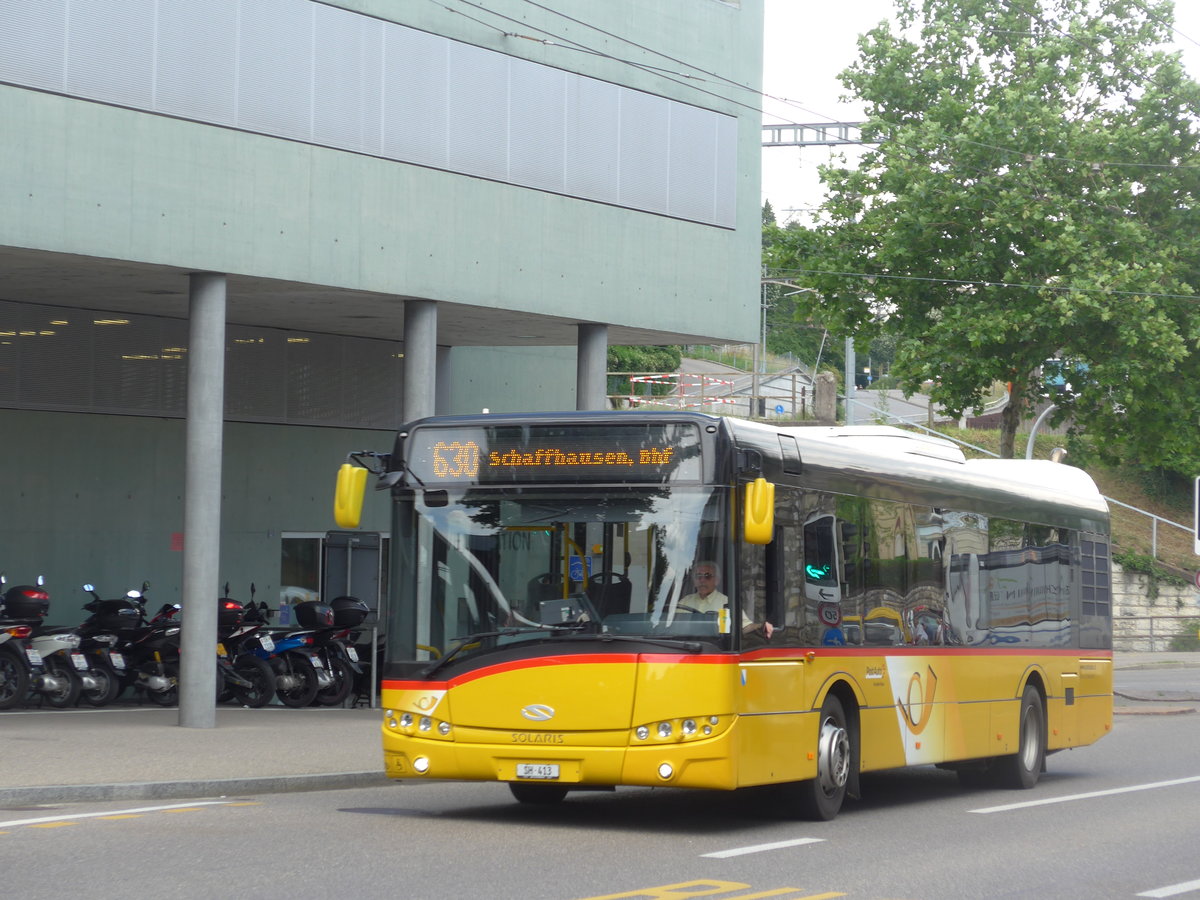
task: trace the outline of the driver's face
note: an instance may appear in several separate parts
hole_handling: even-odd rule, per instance
[[[706,597],[713,592],[718,585],[719,579],[716,572],[712,567],[704,566],[699,566],[693,573],[692,578],[696,593],[702,597]]]

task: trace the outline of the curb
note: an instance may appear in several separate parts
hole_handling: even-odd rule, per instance
[[[32,804],[85,801],[205,798],[250,794],[349,789],[382,786],[394,783],[382,771],[277,776],[246,777],[225,779],[97,784],[32,786],[0,789],[0,807],[20,806]]]
[[[1116,707],[1112,710],[1114,715],[1156,716],[1192,714],[1198,711],[1193,707],[1167,707],[1143,709],[1128,707]]]

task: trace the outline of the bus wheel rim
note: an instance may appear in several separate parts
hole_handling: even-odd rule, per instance
[[[823,792],[827,795],[832,795],[844,787],[848,779],[850,760],[850,743],[847,731],[832,716],[823,720],[818,743],[818,781]]]

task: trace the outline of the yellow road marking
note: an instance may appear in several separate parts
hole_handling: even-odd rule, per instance
[[[27,827],[33,828],[55,828],[72,826],[79,823],[72,821],[61,821],[48,823],[32,824]]]
[[[646,888],[627,892],[591,897],[583,900],[686,900],[703,897],[715,900],[762,900],[766,898],[782,898],[786,896],[789,900],[827,900],[847,896],[840,892],[828,892],[817,894],[803,894],[801,889],[793,887],[784,887],[748,894],[730,892],[751,888],[749,884],[705,879]]]
[[[144,817],[140,814],[118,814],[114,815],[106,815],[98,817],[103,820],[115,820],[139,818]]]

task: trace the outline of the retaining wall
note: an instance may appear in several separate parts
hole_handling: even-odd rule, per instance
[[[1138,573],[1126,572],[1115,562],[1113,568],[1113,583],[1114,649],[1120,651],[1169,651],[1172,637],[1185,631],[1185,623],[1200,620],[1200,591],[1194,586],[1184,587],[1159,583],[1153,585],[1149,576]]]

